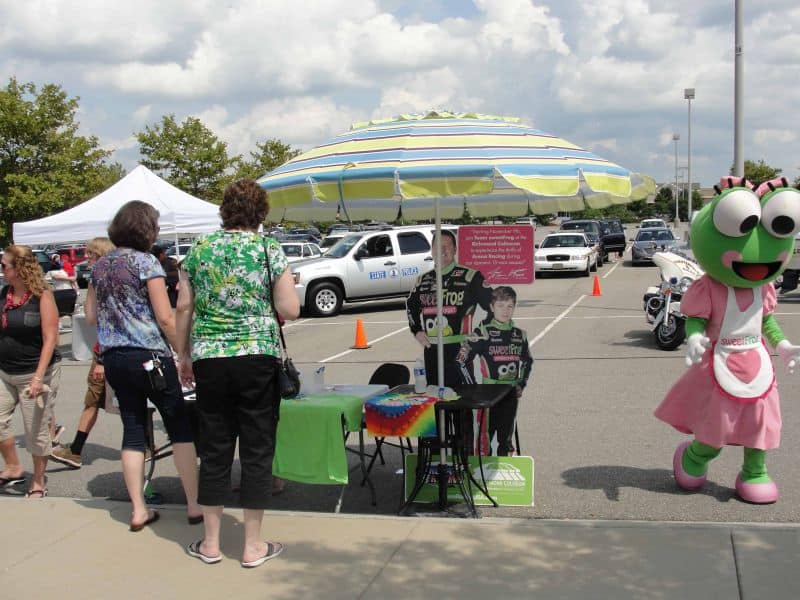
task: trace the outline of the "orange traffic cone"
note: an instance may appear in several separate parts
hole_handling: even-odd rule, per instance
[[[370,347],[367,341],[364,329],[363,322],[361,319],[357,319],[356,324],[356,331],[354,345],[350,348],[357,349],[366,349]]]
[[[599,278],[596,274],[594,277],[593,290],[591,295],[594,296],[602,296],[600,285]]]

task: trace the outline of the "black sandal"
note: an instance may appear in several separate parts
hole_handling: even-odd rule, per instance
[[[156,510],[152,510],[152,514],[143,522],[139,524],[135,524],[131,522],[129,530],[132,532],[137,532],[142,530],[146,526],[150,524],[154,523],[159,520],[160,516],[159,512]]]

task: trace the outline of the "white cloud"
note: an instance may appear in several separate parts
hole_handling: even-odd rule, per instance
[[[247,154],[256,142],[274,136],[294,146],[308,148],[362,120],[436,108],[514,115],[625,166],[666,181],[674,178],[673,132],[679,133],[679,163],[686,164],[687,107],[682,88],[695,86],[697,97],[692,106],[692,166],[698,180],[711,184],[727,171],[732,160],[733,96],[733,12],[730,0],[581,0],[474,0],[471,4],[444,0],[230,0],[224,4],[207,0],[141,0],[137,3],[69,2],[62,0],[0,3],[0,78],[61,83],[70,96],[81,96],[81,131],[97,135],[106,147],[116,147],[126,160],[136,160],[131,133],[169,113],[198,116],[237,153]],[[793,127],[800,117],[800,9],[795,0],[761,0],[757,10],[745,10],[745,157],[762,159],[794,178],[800,165]]]
[[[759,129],[754,132],[753,140],[757,146],[767,147],[773,144],[789,144],[797,141],[798,139],[797,135],[793,131],[786,129]]]

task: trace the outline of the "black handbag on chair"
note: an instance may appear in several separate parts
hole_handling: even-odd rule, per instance
[[[278,379],[279,391],[281,398],[292,398],[298,395],[300,391],[300,373],[294,365],[292,359],[289,357],[282,329],[282,325],[273,301],[272,286],[272,277],[266,245],[264,245],[265,255],[265,264],[268,275],[268,281],[267,286],[270,292],[268,298],[278,327],[280,338],[280,348],[281,356],[279,360]]]

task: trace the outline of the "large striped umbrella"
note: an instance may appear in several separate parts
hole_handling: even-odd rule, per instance
[[[521,216],[531,212],[538,214],[596,208],[642,199],[656,190],[652,179],[631,172],[568,141],[521,124],[520,119],[467,113],[432,112],[425,114],[401,115],[392,119],[354,124],[350,131],[300,155],[258,180],[270,195],[270,220],[334,220],[339,208],[353,220],[374,219],[393,221],[401,213],[404,220],[433,219],[435,197],[443,218],[461,218],[466,207],[472,217]]]
[[[530,210],[537,214],[605,207],[643,198],[656,190],[654,180],[633,173],[569,142],[521,124],[519,119],[466,113],[431,112],[426,114],[401,115],[393,119],[354,124],[350,131],[291,160],[258,180],[270,195],[270,219],[333,221],[339,208],[351,220],[374,219],[393,221],[401,214],[404,220],[435,219],[438,232],[441,218],[461,218],[466,207],[472,217],[525,215]],[[445,433],[440,419],[440,507],[446,506]],[[441,248],[436,243],[437,287],[437,314],[440,321],[442,312]],[[443,339],[439,327],[437,382],[443,387]]]

